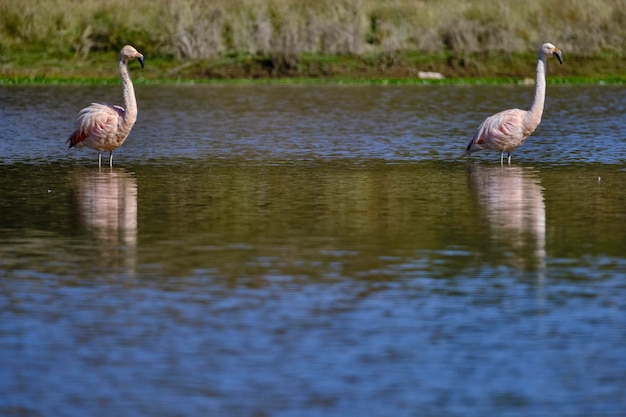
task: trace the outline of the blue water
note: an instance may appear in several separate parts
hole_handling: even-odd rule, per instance
[[[528,103],[533,89],[522,87],[265,85],[137,86],[140,116],[128,142],[114,153],[114,168],[98,170],[95,150],[68,151],[64,145],[78,108],[94,100],[120,101],[119,87],[0,87],[0,384],[1,416],[391,416],[623,416],[626,409],[626,205],[625,88],[601,86],[549,86],[546,113],[538,131],[513,156],[513,165],[500,167],[498,153],[477,153],[471,163],[458,158],[481,120],[495,111]]]

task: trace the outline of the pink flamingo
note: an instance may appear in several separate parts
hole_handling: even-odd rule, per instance
[[[511,163],[511,153],[523,144],[527,137],[532,134],[540,123],[544,107],[546,84],[545,76],[546,72],[546,58],[554,55],[562,65],[562,52],[550,43],[544,43],[539,50],[536,72],[535,92],[533,101],[528,111],[517,109],[509,109],[493,115],[484,120],[466,148],[465,155],[470,156],[473,152],[484,149],[490,149],[500,152],[502,165],[504,152],[508,153],[508,163]]]
[[[105,103],[93,103],[80,111],[76,123],[76,129],[65,142],[71,147],[80,148],[85,147],[96,149],[99,154],[99,168],[101,164],[101,152],[110,151],[109,166],[112,166],[112,152],[124,143],[136,121],[137,115],[137,104],[133,85],[128,68],[128,62],[134,59],[138,60],[143,69],[144,63],[144,57],[133,46],[127,45],[122,48],[119,57],[119,74],[122,82],[125,108]]]

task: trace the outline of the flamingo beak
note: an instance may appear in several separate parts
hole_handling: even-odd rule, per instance
[[[137,59],[138,60],[140,64],[142,69],[144,68],[144,57],[142,56],[138,56]]]
[[[562,52],[558,49],[554,48],[556,49],[553,51],[555,56],[556,56],[560,64],[562,64]]]

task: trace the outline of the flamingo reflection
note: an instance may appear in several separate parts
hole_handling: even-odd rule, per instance
[[[491,241],[504,251],[506,258],[512,261],[516,267],[525,269],[529,268],[539,271],[542,278],[545,267],[545,243],[546,223],[545,204],[543,196],[543,189],[536,171],[526,168],[512,166],[508,167],[489,167],[472,164],[469,168],[469,181],[482,212],[489,225]]]
[[[134,268],[135,251],[137,243],[137,181],[132,175],[120,169],[111,169],[111,170],[78,172],[75,178],[75,186],[77,207],[81,221],[93,234],[100,246],[99,250],[101,257],[109,261],[113,258],[124,258],[123,265]]]

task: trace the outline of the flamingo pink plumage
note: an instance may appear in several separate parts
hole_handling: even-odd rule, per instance
[[[504,152],[508,153],[508,163],[511,163],[511,153],[523,144],[527,137],[531,135],[540,123],[544,108],[546,84],[546,58],[552,56],[556,56],[560,64],[562,64],[562,52],[551,43],[544,43],[539,50],[537,65],[534,99],[528,111],[517,109],[509,109],[493,115],[484,120],[467,146],[465,154],[469,157],[473,152],[484,149],[490,149],[500,152],[500,160],[502,165]]]
[[[99,154],[99,166],[101,166],[101,152],[110,151],[109,166],[112,166],[112,152],[124,143],[136,121],[137,115],[137,104],[133,85],[128,68],[128,62],[134,59],[138,60],[143,69],[144,63],[144,57],[133,46],[127,45],[122,48],[119,57],[119,74],[122,82],[125,108],[119,106],[103,103],[93,103],[80,111],[76,123],[76,129],[65,142],[71,147],[80,148],[85,147],[96,149]]]

